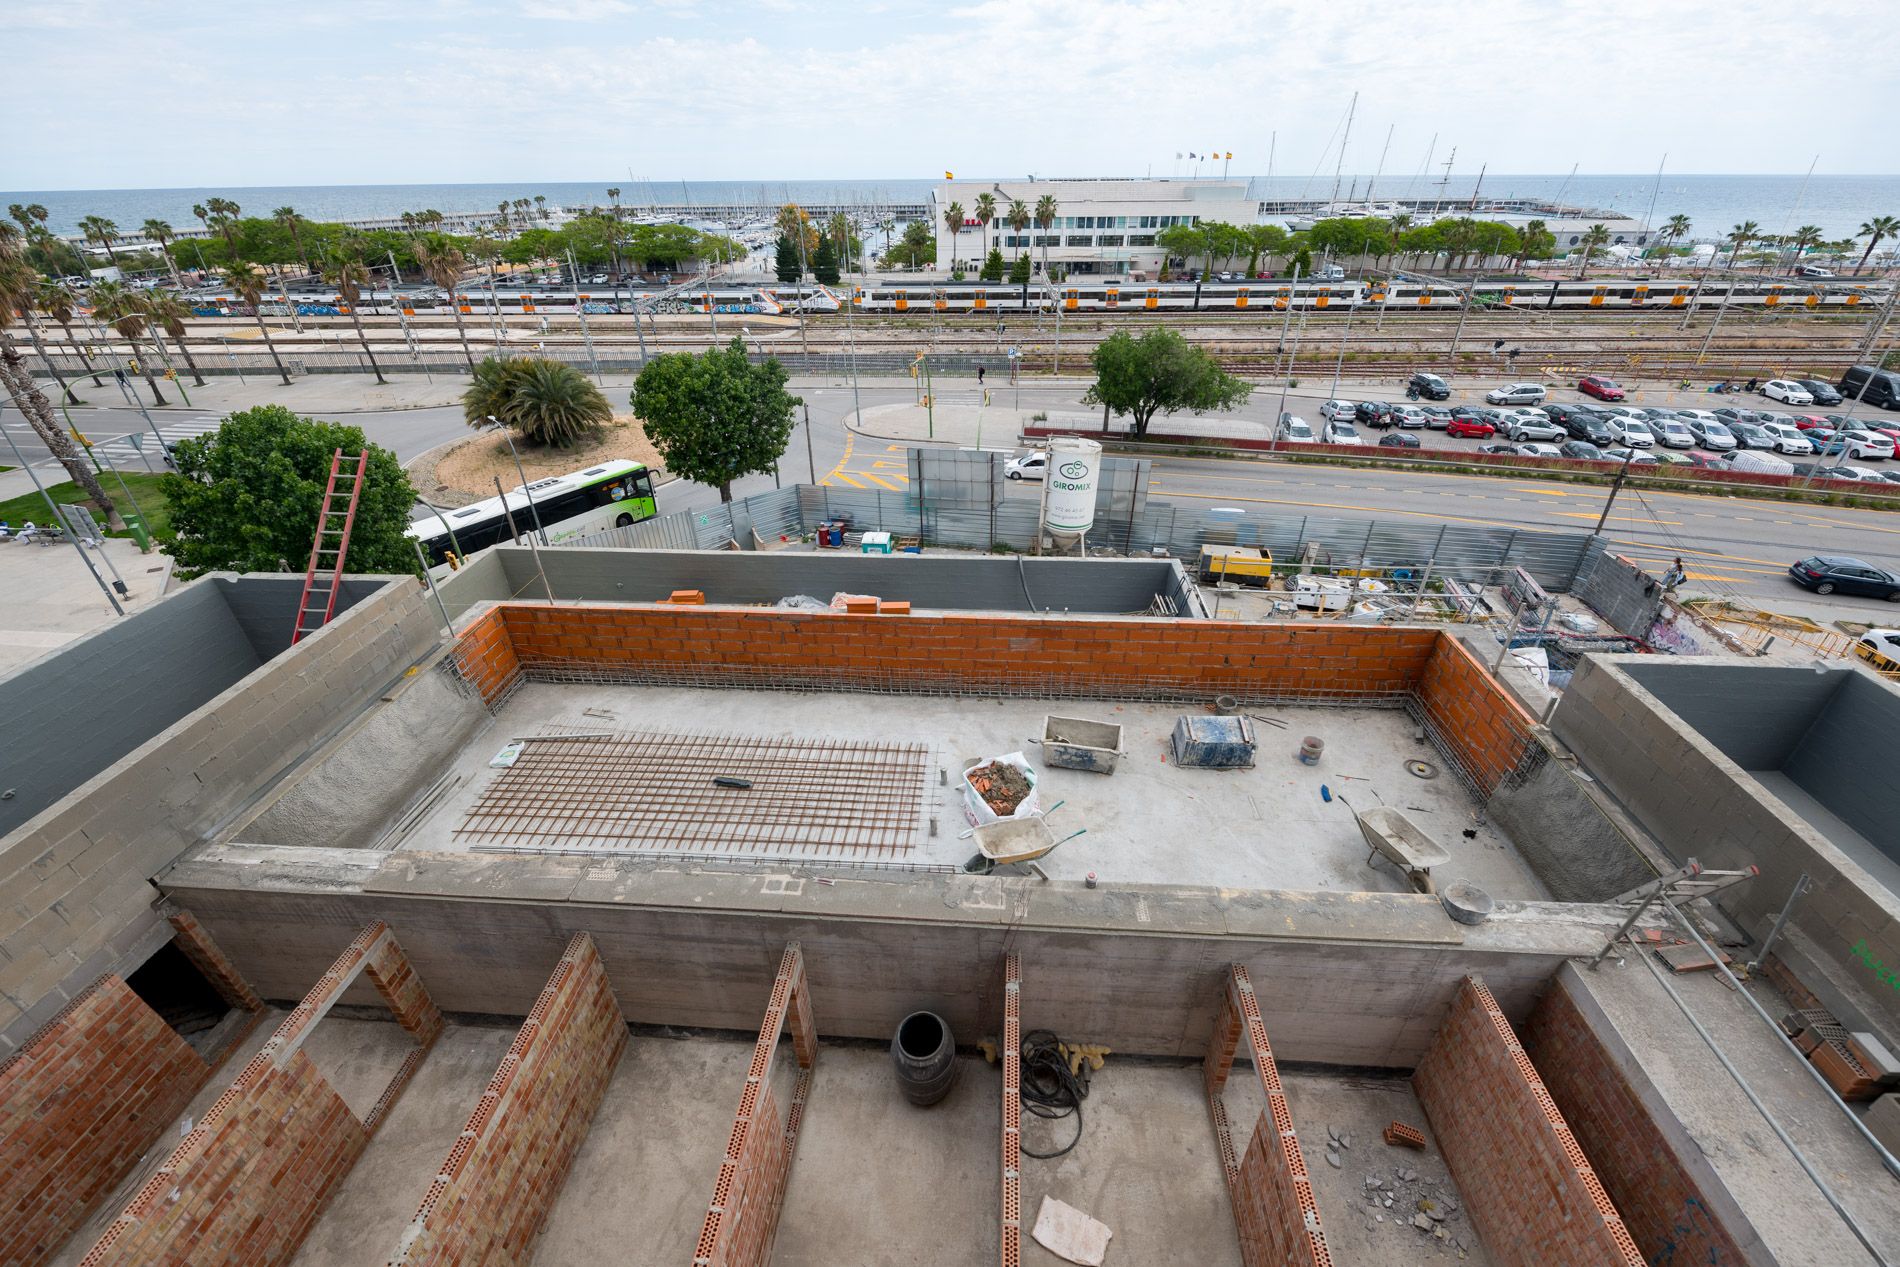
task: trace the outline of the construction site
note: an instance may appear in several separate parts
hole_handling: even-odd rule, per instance
[[[729,550],[498,545],[463,567],[416,577],[349,576],[320,533],[308,576],[212,574],[0,679],[9,715],[51,719],[0,795],[0,1263],[187,1265],[1058,1263],[1879,1266],[1900,1261],[1900,844],[1900,792],[1854,760],[1900,743],[1900,688],[1858,666],[1568,648],[1559,690],[1498,676],[1519,627],[1547,626],[1572,591],[1624,622],[1656,619],[1655,587],[1581,538],[1437,540],[1368,621],[1344,618],[1381,548],[1366,528],[1341,602],[1235,609],[1165,549],[1125,558],[797,553],[757,499],[725,511]],[[1504,633],[1459,621],[1483,602],[1510,616]],[[1130,556],[1148,508],[1116,503]]]

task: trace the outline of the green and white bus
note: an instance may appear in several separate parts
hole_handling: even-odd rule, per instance
[[[432,565],[442,563],[452,551],[463,559],[501,541],[518,539],[533,531],[537,517],[549,544],[655,517],[656,506],[650,471],[641,463],[613,460],[581,471],[535,481],[498,497],[428,514],[411,522],[406,534],[420,542]]]

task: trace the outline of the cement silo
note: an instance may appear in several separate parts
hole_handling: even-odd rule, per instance
[[[1048,458],[1042,512],[1044,532],[1060,547],[1069,546],[1084,537],[1094,522],[1101,455],[1101,444],[1088,439],[1069,437],[1053,437],[1048,442]]]

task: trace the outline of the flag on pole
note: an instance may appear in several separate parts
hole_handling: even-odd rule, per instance
[[[944,179],[949,180],[954,179],[954,173],[947,170],[944,174]]]
[[[1225,159],[1229,160],[1233,157],[1233,153],[1231,151],[1227,151],[1224,155]]]

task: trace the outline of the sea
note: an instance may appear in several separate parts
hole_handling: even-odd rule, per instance
[[[927,179],[854,180],[642,181],[608,179],[603,181],[454,184],[289,186],[0,192],[0,204],[41,204],[48,208],[50,228],[73,235],[82,216],[100,215],[129,230],[154,217],[181,228],[195,225],[191,207],[215,195],[236,201],[246,214],[266,215],[286,205],[312,220],[348,220],[398,216],[402,211],[485,212],[505,200],[543,195],[551,206],[605,206],[609,187],[620,188],[622,206],[738,203],[770,208],[786,203],[879,205],[925,203],[935,182]],[[1676,213],[1691,218],[1691,239],[1715,240],[1742,221],[1755,220],[1764,234],[1782,235],[1804,224],[1816,224],[1830,240],[1851,237],[1871,216],[1900,214],[1900,176],[1780,175],[1669,175],[1486,175],[1479,190],[1476,177],[1454,177],[1442,187],[1435,177],[1385,175],[1372,184],[1374,197],[1470,199],[1476,190],[1485,196],[1542,198],[1621,214],[1659,226]],[[1333,192],[1330,177],[1250,177],[1251,195],[1259,199],[1327,198]],[[1363,199],[1370,177],[1348,175],[1339,188],[1342,200],[1351,191]]]

